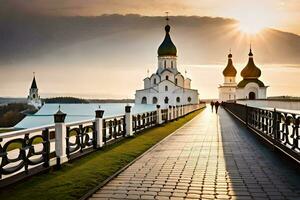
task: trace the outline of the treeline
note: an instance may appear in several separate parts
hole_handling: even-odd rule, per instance
[[[134,103],[134,100],[132,99],[84,99],[73,97],[53,97],[55,98],[51,98],[43,99],[44,104],[45,103],[63,103],[67,104],[76,103]]]
[[[24,103],[11,103],[6,105],[0,106],[0,127],[12,127],[14,126],[23,119],[26,115],[27,114],[32,114],[37,111],[36,110],[33,106],[28,105]]]
[[[53,98],[49,98],[43,99],[43,102],[46,103],[62,103],[66,104],[75,103],[90,103],[87,100],[73,97],[55,97]]]

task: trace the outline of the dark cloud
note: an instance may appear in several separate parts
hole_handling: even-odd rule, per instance
[[[36,63],[42,57],[46,57],[50,54],[58,61],[65,62],[66,56],[76,60],[83,59],[96,58],[108,63],[115,62],[114,55],[117,54],[130,63],[133,58],[142,62],[143,57],[154,56],[157,47],[161,41],[164,34],[163,27],[165,23],[163,17],[147,17],[136,15],[106,15],[95,17],[63,17],[26,15],[7,18],[0,20],[0,63],[4,64],[11,63],[11,64],[23,62],[25,60],[36,60]],[[212,64],[224,62],[224,58],[229,48],[232,48],[236,61],[244,62],[248,49],[249,43],[249,39],[241,37],[241,33],[236,30],[236,22],[228,19],[190,16],[192,17],[179,16],[171,17],[172,33],[173,39],[179,50],[179,54],[184,61],[189,64]],[[300,62],[299,52],[300,48],[300,37],[297,35],[276,30],[270,29],[264,31],[261,35],[253,40],[256,59],[261,62],[268,63],[286,63],[291,64]],[[82,56],[73,56],[78,54]]]

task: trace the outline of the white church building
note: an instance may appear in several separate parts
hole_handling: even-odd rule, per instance
[[[248,62],[241,72],[242,80],[237,84],[235,79],[237,72],[233,65],[231,52],[228,56],[228,63],[226,67],[223,72],[224,78],[224,83],[219,86],[219,100],[224,101],[242,99],[248,99],[252,100],[257,99],[267,99],[267,90],[268,86],[264,86],[266,85],[258,78],[261,76],[261,70],[255,65],[253,55],[251,47],[250,49]]]
[[[29,92],[29,94],[27,98],[27,104],[30,105],[34,106],[37,109],[41,108],[42,104],[42,102],[38,92],[38,88],[36,82],[35,76],[34,75],[33,79]]]
[[[199,102],[198,91],[194,89],[191,89],[191,79],[185,77],[178,71],[177,66],[177,51],[176,47],[173,43],[170,36],[170,31],[171,27],[167,24],[165,27],[165,37],[158,49],[158,64],[157,71],[150,76],[144,79],[144,89],[137,90],[135,94],[135,104],[157,104],[163,107],[170,105],[174,106],[176,105],[195,104]]]

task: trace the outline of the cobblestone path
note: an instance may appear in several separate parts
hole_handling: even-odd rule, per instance
[[[273,152],[262,144],[245,128],[225,111],[221,109],[219,115],[210,112],[210,109],[206,109],[192,120],[134,163],[97,192],[90,198],[91,200],[102,199],[221,199],[300,199],[300,173],[289,166]]]

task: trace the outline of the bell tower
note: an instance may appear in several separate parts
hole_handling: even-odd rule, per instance
[[[40,97],[38,93],[38,88],[36,83],[35,74],[34,72],[33,76],[33,80],[30,88],[28,97],[27,98],[27,102],[28,104],[33,106],[38,109],[42,106],[42,103]]]

